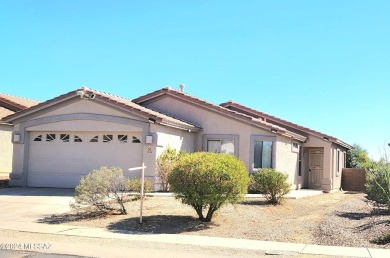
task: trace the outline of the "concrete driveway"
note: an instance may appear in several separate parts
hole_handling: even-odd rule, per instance
[[[70,210],[69,203],[73,201],[74,189],[36,188],[4,188],[0,190],[0,217],[2,223],[11,222],[35,222],[39,219],[49,215],[67,212]]]

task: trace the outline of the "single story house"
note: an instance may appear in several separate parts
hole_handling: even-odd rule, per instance
[[[12,165],[13,145],[11,141],[11,137],[13,129],[13,125],[2,121],[4,117],[5,117],[20,111],[26,109],[39,103],[39,101],[24,98],[0,93],[0,177],[8,177],[12,170]]]
[[[341,171],[345,164],[345,155],[350,145],[338,139],[260,112],[231,101],[218,105],[208,102],[185,93],[182,86],[179,91],[168,87],[131,100],[86,88],[76,90],[47,101],[31,108],[6,117],[3,121],[13,124],[14,162],[10,184],[15,185],[38,187],[58,187],[71,188],[77,185],[81,177],[102,166],[120,166],[128,177],[139,177],[140,171],[129,172],[128,168],[140,166],[143,161],[146,166],[145,175],[157,183],[159,179],[156,170],[156,159],[167,146],[191,152],[198,151],[208,151],[226,153],[235,155],[245,163],[249,172],[253,172],[260,168],[274,168],[289,175],[289,180],[294,189],[305,188],[320,189],[327,191],[340,188],[341,182]]]

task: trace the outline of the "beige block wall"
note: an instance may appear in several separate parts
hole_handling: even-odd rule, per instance
[[[4,124],[0,124],[0,177],[4,176],[7,177],[12,170],[13,145],[11,141],[12,135],[13,126]]]

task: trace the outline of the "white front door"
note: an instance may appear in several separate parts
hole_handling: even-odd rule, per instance
[[[322,180],[323,170],[323,159],[324,153],[322,149],[310,149],[309,154],[309,175],[308,179],[309,183],[309,188],[314,189],[321,189],[322,187],[322,183],[321,185]]]

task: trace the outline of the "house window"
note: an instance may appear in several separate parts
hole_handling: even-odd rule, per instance
[[[39,135],[35,137],[33,141],[38,142],[38,141],[42,141],[42,135]]]
[[[338,177],[340,170],[340,151],[341,150],[337,149],[336,158],[336,174]]]
[[[253,156],[254,162],[254,169],[265,168],[272,168],[272,156],[273,150],[272,152],[273,146],[273,142],[271,141],[255,141],[254,144],[254,158]]]
[[[100,138],[98,136],[94,136],[90,141],[91,142],[95,142],[93,143],[98,142],[98,138]]]
[[[55,140],[56,138],[56,134],[46,134],[46,140],[47,142],[51,142]]]
[[[343,152],[343,156],[344,158],[343,163],[343,167],[346,168],[347,156],[347,152]]]
[[[294,152],[298,153],[299,151],[299,144],[296,142],[292,142],[292,152]]]
[[[82,140],[79,136],[75,135],[74,136],[74,142],[82,142]]]
[[[234,149],[234,140],[230,140],[208,140],[207,143],[207,150],[208,152],[221,153],[230,154],[234,155],[235,154]]]
[[[69,142],[69,137],[70,139],[69,134],[60,134],[60,138],[62,141],[63,142]]]
[[[113,139],[113,135],[103,135],[103,142],[106,143],[111,142]]]
[[[204,134],[203,137],[202,141],[203,145],[203,151],[218,153],[222,153],[234,155],[237,157],[239,156],[239,135],[229,134]]]
[[[302,176],[302,160],[303,154],[302,147],[299,148],[298,157],[298,176]]]
[[[141,143],[140,139],[134,136],[132,136],[132,143]]]
[[[118,141],[121,143],[127,143],[128,141],[128,136],[126,135],[118,135]]]

